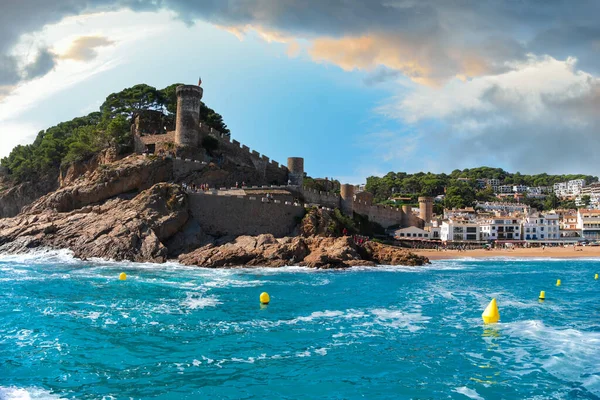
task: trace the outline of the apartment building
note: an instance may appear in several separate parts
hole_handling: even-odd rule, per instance
[[[440,239],[443,241],[460,241],[458,242],[469,241],[473,242],[477,241],[486,240],[481,238],[481,227],[479,223],[475,221],[466,219],[451,219],[442,222],[440,233]]]
[[[595,240],[600,239],[600,210],[590,209],[579,209],[577,213],[577,227],[581,232],[583,238]]]

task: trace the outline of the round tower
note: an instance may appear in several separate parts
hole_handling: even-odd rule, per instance
[[[199,86],[191,85],[181,85],[176,88],[177,104],[175,143],[179,146],[188,146],[197,147],[199,143],[199,118],[201,101],[203,93],[203,89]]]
[[[302,186],[303,181],[304,177],[304,159],[300,157],[289,157],[287,160],[287,167],[289,172],[288,177],[291,184],[292,185]]]
[[[420,213],[420,217],[425,223],[430,222],[433,216],[433,198],[431,197],[420,197],[418,198]]]
[[[412,207],[409,205],[402,205],[402,210],[403,214],[401,220],[401,227],[406,227],[410,226],[412,213]]]
[[[341,208],[343,213],[351,217],[353,213],[354,191],[354,186],[350,184],[342,184],[340,189],[341,203]]]

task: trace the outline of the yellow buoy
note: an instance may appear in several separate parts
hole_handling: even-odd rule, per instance
[[[122,281],[126,280],[127,276],[126,273],[122,272],[121,272],[119,276],[119,280],[124,280]]]
[[[561,286],[561,280],[559,279],[557,279],[556,286]]]
[[[270,300],[270,297],[268,293],[266,292],[264,292],[260,294],[260,303],[263,304],[269,304]]]
[[[496,299],[494,298],[493,298],[486,308],[482,314],[482,318],[485,324],[486,323],[495,323],[499,321],[500,317]]]
[[[597,273],[596,273],[594,277],[595,280],[598,280],[599,276]]]
[[[539,300],[543,300],[541,301],[545,300],[545,291],[541,291],[539,296]]]

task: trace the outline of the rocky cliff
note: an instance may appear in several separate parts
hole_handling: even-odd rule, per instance
[[[183,264],[211,267],[302,265],[315,268],[343,268],[355,265],[396,264],[421,265],[429,261],[401,249],[369,242],[359,246],[349,237],[327,237],[340,230],[339,222],[325,211],[314,209],[309,212],[297,230],[302,235],[276,239],[272,235],[246,236],[235,238],[213,238],[204,233],[200,224],[190,216],[188,196],[179,185],[167,182],[172,180],[172,160],[134,155],[112,163],[101,164],[77,178],[71,177],[61,188],[40,198],[15,217],[0,219],[0,252],[23,252],[35,247],[68,248],[77,256],[84,259],[92,257],[143,262],[162,262],[176,255]]]

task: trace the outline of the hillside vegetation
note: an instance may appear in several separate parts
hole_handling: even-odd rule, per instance
[[[518,173],[510,173],[500,168],[481,167],[472,169],[456,170],[449,174],[442,173],[438,174],[421,172],[413,174],[402,172],[395,173],[391,172],[382,177],[371,176],[367,179],[366,190],[373,193],[375,203],[387,203],[391,197],[402,197],[411,198],[405,202],[415,204],[418,196],[435,196],[445,194],[443,206],[447,208],[460,208],[471,206],[477,201],[493,201],[497,200],[491,188],[478,188],[477,179],[499,179],[504,185],[551,186],[555,183],[576,179],[585,179],[586,184],[598,181],[598,177],[580,174],[570,175],[554,175],[544,174],[529,175]],[[562,206],[571,207],[575,204],[563,203],[552,194],[543,201],[530,199],[524,200],[539,209],[549,209]],[[459,178],[468,179],[468,181],[459,180]]]
[[[130,133],[131,120],[136,113],[145,110],[158,110],[163,112],[167,125],[171,125],[175,118],[176,108],[176,97],[175,90],[179,82],[160,90],[148,85],[140,84],[109,95],[98,111],[57,125],[39,132],[34,142],[28,145],[20,145],[14,148],[9,155],[0,161],[10,179],[15,183],[37,180],[57,176],[60,168],[73,162],[86,160],[105,148],[115,147],[120,154],[132,152],[132,139]],[[224,133],[230,133],[221,115],[202,103],[201,108],[201,119],[210,126]]]

